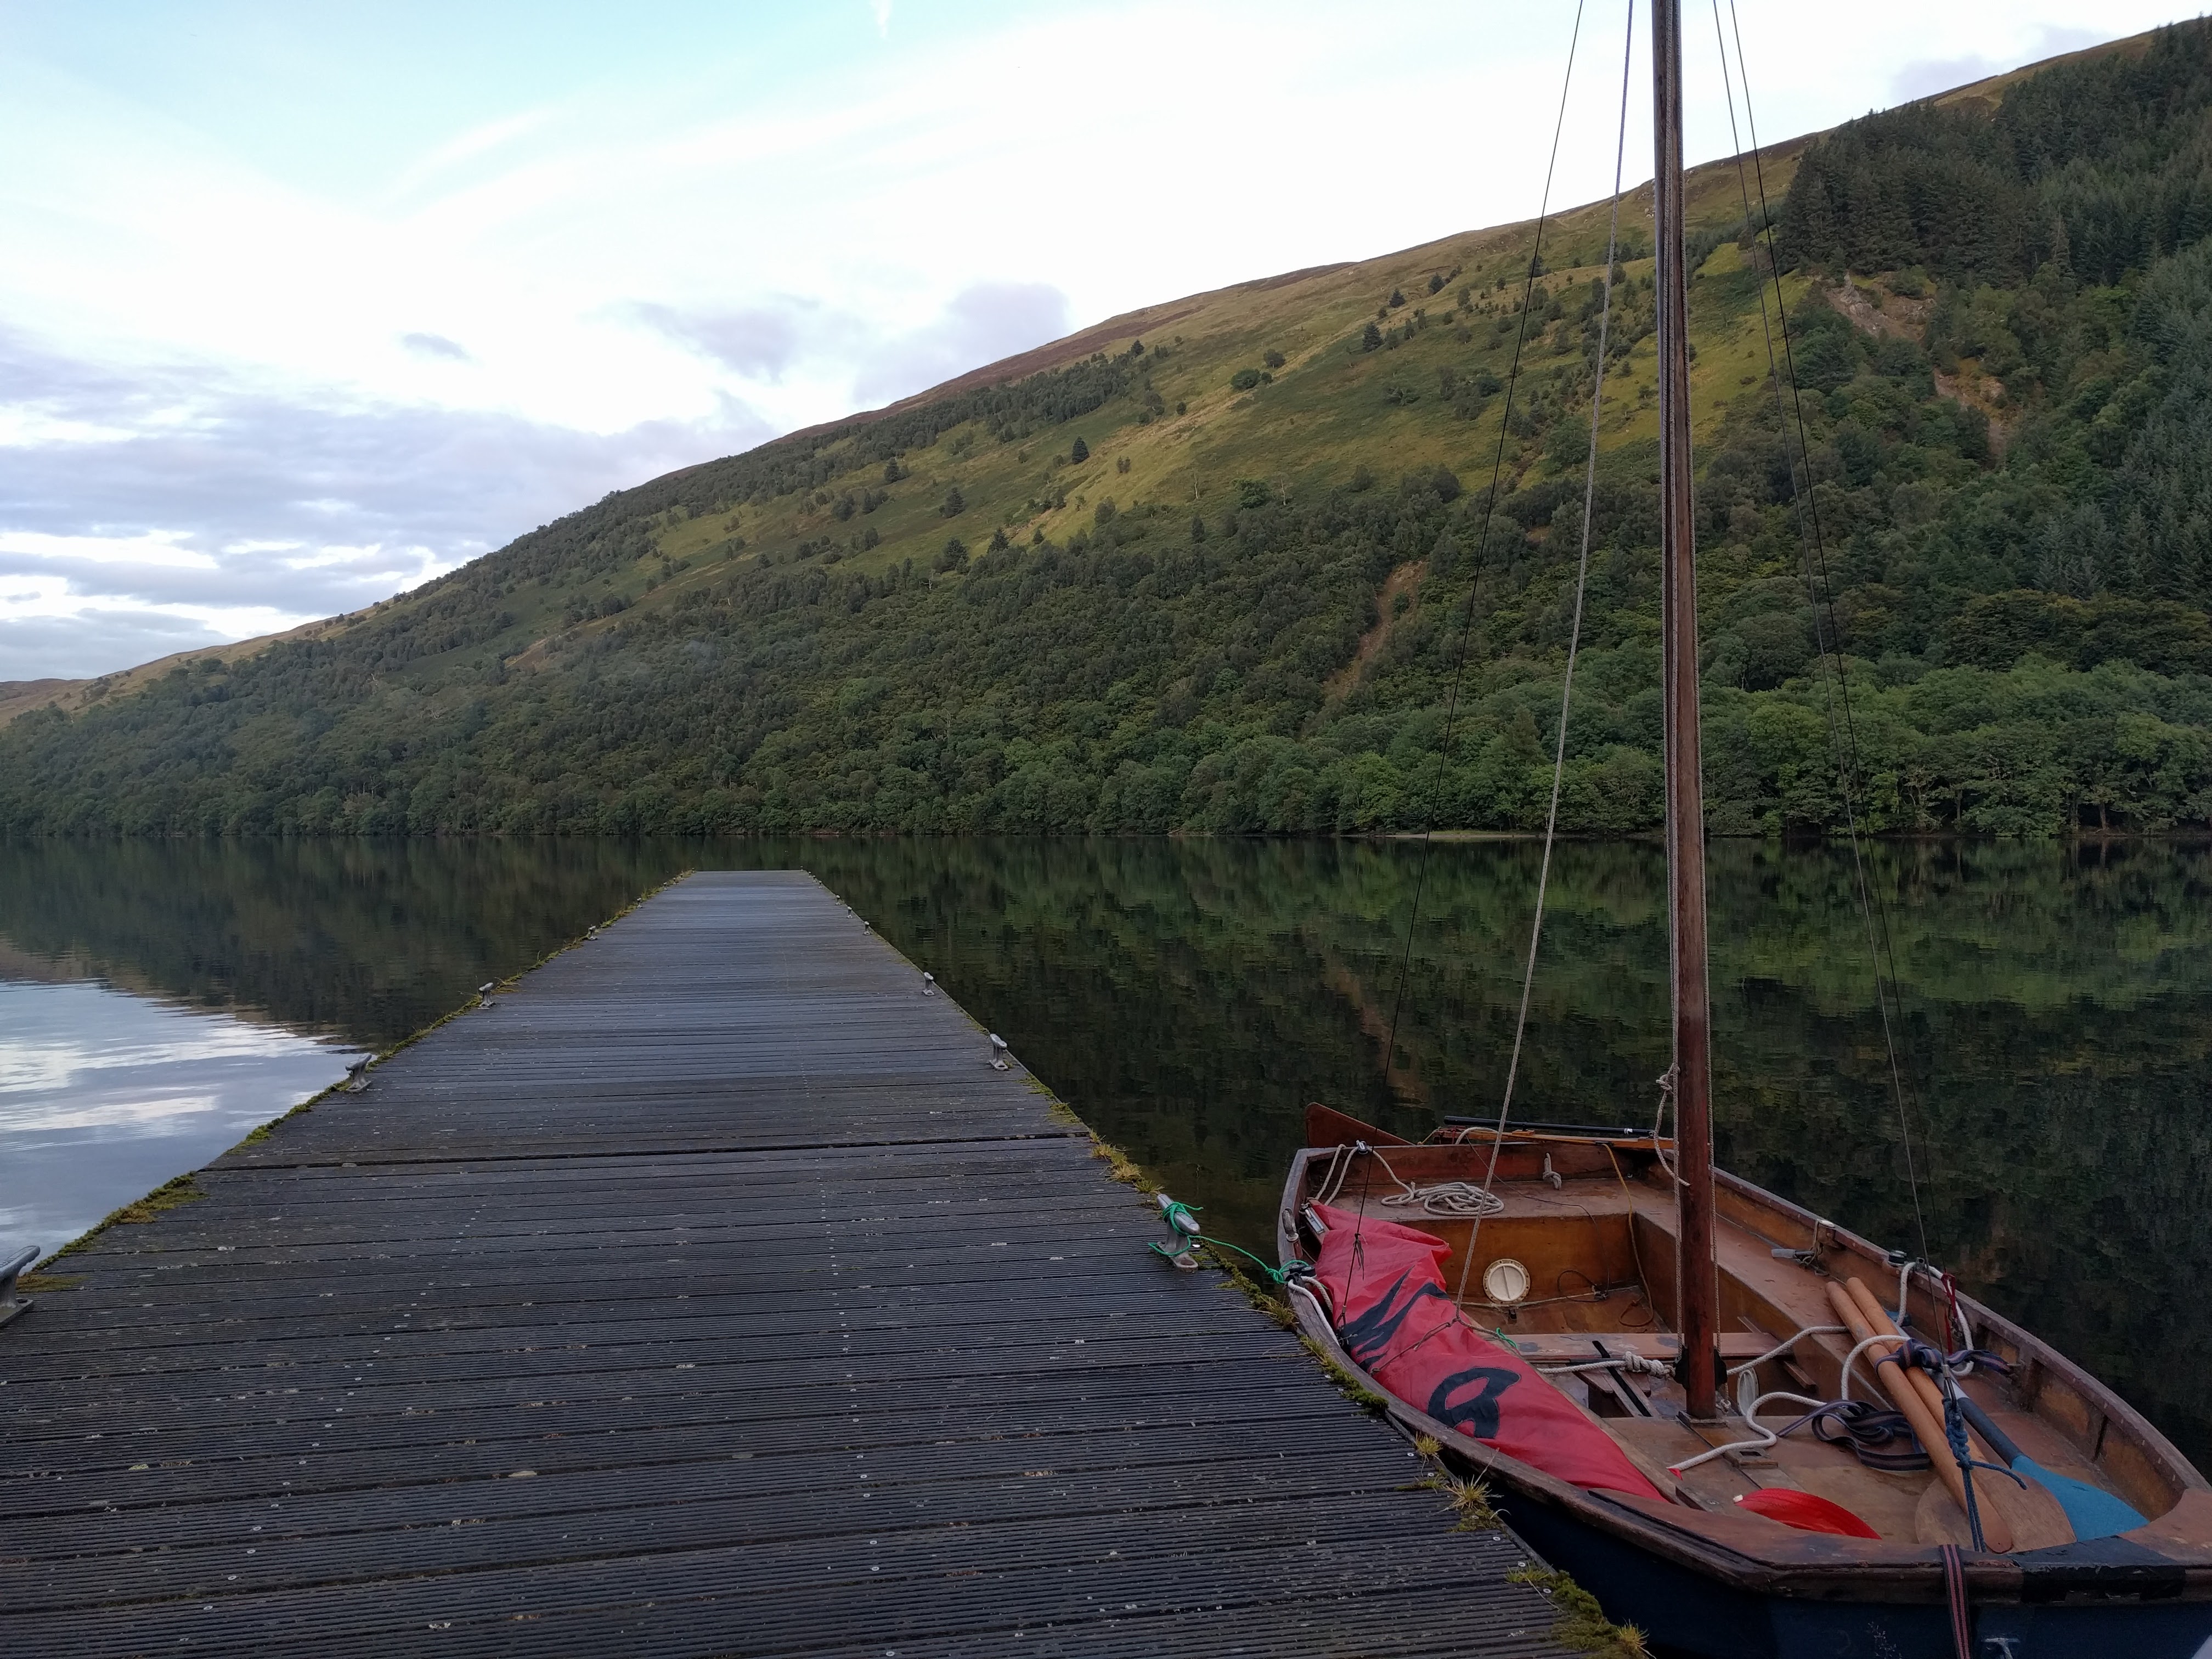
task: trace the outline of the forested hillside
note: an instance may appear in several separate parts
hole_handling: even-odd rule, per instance
[[[1605,219],[1594,207],[1553,222],[1525,311],[1531,227],[1512,227],[1151,308],[988,376],[610,496],[407,596],[266,647],[75,689],[0,730],[0,823],[17,831],[308,832],[905,830],[1363,830],[1540,822],[1571,604]],[[1717,831],[1825,830],[1842,822],[1826,639],[1844,652],[1866,821],[1877,829],[2033,834],[2207,824],[2212,800],[2212,28],[2196,22],[1767,151],[1756,181],[1714,166],[1691,180],[1708,801]],[[1648,193],[1618,267],[1589,592],[1569,747],[1568,823],[1594,831],[1648,827],[1659,812],[1655,457]],[[1794,394],[1768,379],[1770,323],[1787,313]],[[1457,728],[1442,743],[1462,621],[1471,617]],[[1771,258],[1756,190],[1763,181],[1777,220]]]

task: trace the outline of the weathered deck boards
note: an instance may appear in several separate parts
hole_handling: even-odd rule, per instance
[[[65,1265],[84,1279],[0,1334],[0,1647],[14,1659],[164,1654],[708,1655],[1462,1656],[1551,1653],[1548,1605],[1503,1577],[1522,1557],[1508,1540],[1457,1533],[1400,1441],[1340,1399],[1299,1348],[1212,1275],[1176,1275],[1143,1249],[1152,1223],[1021,1073],[991,1071],[981,1034],[810,878],[797,873],[697,875],[379,1067],[368,1093],[331,1099],[203,1173],[204,1200],[103,1235]]]

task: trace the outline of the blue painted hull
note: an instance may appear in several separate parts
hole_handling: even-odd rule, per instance
[[[1544,1559],[1596,1595],[1608,1619],[1641,1627],[1663,1653],[1706,1659],[1955,1659],[1948,1612],[1942,1606],[1829,1601],[1759,1595],[1650,1554],[1628,1541],[1540,1503],[1501,1492],[1501,1509],[1516,1532]],[[2212,1659],[2212,1603],[2130,1597],[2066,1604],[1993,1604],[1975,1609],[1975,1659]]]

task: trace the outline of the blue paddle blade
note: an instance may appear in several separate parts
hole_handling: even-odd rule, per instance
[[[2087,1483],[2048,1471],[2024,1455],[2012,1460],[2013,1470],[2042,1483],[2058,1501],[2080,1541],[2112,1536],[2146,1524],[2145,1517],[2124,1501]]]

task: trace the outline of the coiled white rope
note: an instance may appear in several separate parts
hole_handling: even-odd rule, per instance
[[[1380,1152],[1370,1147],[1367,1150],[1401,1191],[1383,1196],[1380,1202],[1386,1206],[1417,1207],[1425,1214],[1446,1217],[1484,1218],[1503,1212],[1504,1201],[1485,1186],[1468,1181],[1445,1182],[1425,1187],[1410,1183],[1397,1176]]]
[[[1448,1217],[1486,1217],[1499,1213],[1504,1207],[1504,1200],[1483,1187],[1472,1182],[1456,1181],[1429,1186],[1404,1185],[1402,1192],[1384,1196],[1381,1202],[1386,1206],[1418,1207],[1424,1214]]]
[[[1479,1183],[1463,1181],[1445,1182],[1425,1187],[1410,1183],[1399,1177],[1379,1151],[1363,1140],[1348,1148],[1340,1146],[1332,1152],[1330,1166],[1321,1180],[1317,1201],[1324,1204],[1334,1202],[1358,1153],[1370,1155],[1400,1190],[1380,1200],[1384,1206],[1419,1208],[1424,1214],[1443,1217],[1482,1218],[1496,1214],[1504,1209],[1504,1200]]]

